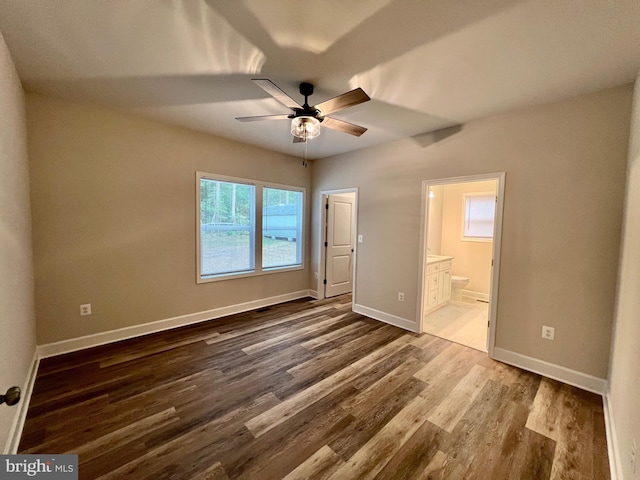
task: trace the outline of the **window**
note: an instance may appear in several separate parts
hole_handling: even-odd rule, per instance
[[[262,265],[264,269],[269,268],[301,265],[301,245],[300,241],[302,229],[302,192],[264,187],[263,192],[263,217],[262,228],[263,232]]]
[[[200,254],[201,276],[220,275],[253,271],[255,259],[253,253],[255,242],[255,186],[252,185],[200,178]]]
[[[302,244],[304,189],[211,175],[197,172],[197,193],[198,212],[197,231],[198,282],[203,282],[266,273],[291,269],[302,268]]]
[[[492,241],[493,237],[496,197],[494,192],[488,192],[486,193],[474,193],[464,194],[463,236],[463,240],[478,241]]]

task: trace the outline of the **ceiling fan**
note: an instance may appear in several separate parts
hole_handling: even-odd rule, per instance
[[[356,136],[362,135],[367,129],[361,126],[326,116],[332,113],[369,101],[371,99],[360,87],[320,103],[314,106],[309,106],[308,97],[313,94],[315,88],[312,84],[304,82],[300,84],[299,90],[301,95],[305,98],[304,105],[300,105],[281,89],[268,79],[252,79],[257,85],[286,107],[290,108],[294,112],[289,114],[282,114],[244,117],[236,117],[236,121],[247,122],[266,120],[292,119],[291,130],[294,143],[304,142],[308,139],[316,137],[320,134],[320,125]]]

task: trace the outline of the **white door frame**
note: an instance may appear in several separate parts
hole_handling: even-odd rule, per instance
[[[318,274],[316,290],[318,299],[326,299],[324,281],[326,274],[326,251],[324,245],[326,233],[327,212],[325,206],[327,196],[332,195],[338,195],[348,193],[354,193],[355,197],[354,232],[357,237],[358,223],[358,187],[353,187],[344,189],[320,190],[320,198],[321,220],[318,239],[319,252],[318,255]],[[352,305],[355,304],[356,294],[356,280],[357,258],[357,240],[354,239],[353,267],[352,288]]]
[[[418,290],[421,294],[417,314],[419,321],[420,334],[424,332],[424,309],[426,298],[424,291],[424,279],[426,270],[428,217],[430,199],[428,193],[431,186],[492,180],[497,180],[497,200],[494,227],[493,248],[492,252],[493,264],[490,287],[489,318],[489,326],[487,352],[490,358],[494,357],[496,322],[498,298],[502,227],[504,204],[505,172],[484,174],[428,180],[423,180],[422,185],[421,220],[420,233],[419,269]]]

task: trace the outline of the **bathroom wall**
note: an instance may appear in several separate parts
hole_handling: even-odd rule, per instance
[[[465,289],[489,295],[491,275],[491,266],[493,242],[485,242],[462,240],[462,229],[464,213],[464,194],[471,193],[496,192],[497,181],[492,180],[488,181],[461,183],[443,186],[443,195],[442,228],[441,254],[454,257],[453,268],[453,275],[468,277],[470,281]]]
[[[443,199],[444,185],[436,185],[429,188],[433,193],[433,198],[429,199],[428,225],[427,236],[427,242],[428,254],[435,255],[441,255],[442,231]]]

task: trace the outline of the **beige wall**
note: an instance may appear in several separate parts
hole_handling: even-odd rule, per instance
[[[69,103],[29,93],[26,100],[31,177],[36,301],[39,345],[48,343],[305,290],[310,287],[308,261],[305,270],[196,285],[195,221],[196,217],[195,172],[200,171],[306,187],[310,188],[310,169],[303,168],[299,159],[107,109]],[[93,315],[79,316],[79,305],[91,302]]]
[[[29,208],[29,187],[24,99],[22,88],[2,35],[0,34],[0,189],[0,393],[4,394],[7,388],[15,385],[25,389],[28,374],[35,351],[35,318],[33,288],[33,271],[31,241],[31,218]],[[6,453],[12,448],[9,436],[18,416],[21,403],[14,407],[0,406],[0,450]]]
[[[497,181],[474,182],[453,184],[444,186],[444,200],[442,228],[442,254],[454,257],[452,274],[470,278],[469,284],[464,289],[488,295],[490,291],[491,275],[491,266],[493,242],[462,241],[462,231],[464,204],[464,193],[478,193],[491,192],[496,193]]]
[[[465,124],[459,132],[423,148],[418,139],[409,139],[313,162],[315,218],[319,218],[319,190],[359,186],[359,233],[364,235],[364,242],[358,245],[355,303],[416,323],[418,294],[421,198],[421,181],[425,180],[506,171],[506,182],[496,346],[601,378],[607,376],[629,131],[632,89],[629,85],[546,105],[527,108]],[[556,327],[555,341],[541,340],[542,324]],[[312,238],[319,239],[319,225],[313,223]],[[397,302],[397,291],[405,292],[405,302]],[[313,245],[312,259],[317,259],[317,240]]]
[[[613,336],[609,383],[609,406],[614,426],[615,440],[622,469],[618,478],[630,479],[639,477],[632,474],[629,460],[633,438],[640,449],[640,415],[638,411],[638,399],[640,399],[640,75],[636,83],[632,121],[623,234],[616,313]],[[636,469],[640,472],[640,458]]]

